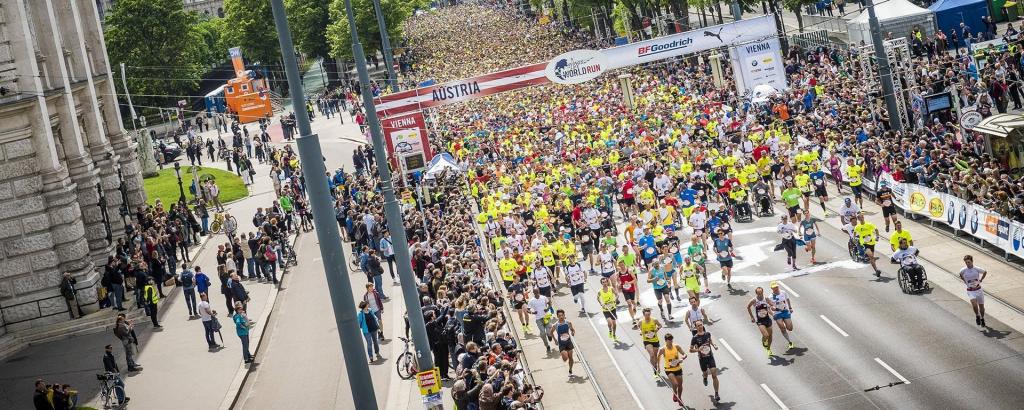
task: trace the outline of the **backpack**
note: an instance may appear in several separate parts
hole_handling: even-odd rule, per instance
[[[267,261],[271,263],[276,262],[277,258],[276,254],[272,249],[271,247],[267,246],[265,251],[264,252],[264,256]]]
[[[186,288],[190,288],[194,286],[194,274],[190,271],[182,272],[181,279],[182,286]]]
[[[454,317],[450,318],[441,332],[444,339],[452,341],[457,340],[457,336],[461,329],[461,323]]]

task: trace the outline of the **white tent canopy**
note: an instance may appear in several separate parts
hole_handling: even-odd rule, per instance
[[[875,9],[883,38],[887,33],[892,32],[894,38],[904,37],[911,38],[911,30],[916,26],[920,28],[927,37],[934,33],[934,13],[930,10],[918,6],[907,0],[887,0],[876,2]],[[865,44],[871,44],[868,9],[865,9],[848,21],[847,25],[851,45],[860,45],[862,40]]]
[[[435,156],[430,162],[424,177],[427,179],[434,179],[436,175],[443,173],[445,170],[449,170],[455,173],[461,173],[461,169],[450,154],[446,153],[442,153]]]

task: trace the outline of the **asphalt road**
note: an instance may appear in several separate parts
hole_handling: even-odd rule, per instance
[[[734,291],[726,289],[716,262],[707,262],[712,293],[700,302],[714,323],[708,327],[720,349],[714,352],[720,370],[721,402],[716,406],[712,401],[713,389],[702,385],[697,359],[692,354],[684,363],[684,401],[689,408],[1017,408],[1024,397],[1016,381],[1024,380],[1024,344],[1018,333],[989,317],[990,330],[982,330],[974,324],[970,306],[939,288],[922,295],[903,295],[895,279],[896,266],[879,259],[883,277],[875,278],[869,266],[849,261],[843,232],[819,222],[825,238],[818,240],[817,265],[809,265],[809,255],[799,249],[799,271],[791,272],[785,264],[785,253],[772,251],[778,240],[775,217],[735,225],[734,244],[739,255],[733,275]],[[607,338],[608,326],[597,308],[598,274],[588,277],[586,297],[590,317],[579,314],[564,286],[555,298],[554,304],[568,311],[577,331],[577,342],[590,362],[602,365],[609,359],[620,372],[595,372],[601,389],[620,389],[608,397],[647,409],[677,408],[665,383],[654,379],[638,330],[633,330],[624,304],[619,311],[618,344]],[[760,345],[760,334],[744,310],[758,285],[767,289],[770,280],[780,280],[793,300],[794,331],[791,336],[797,347],[787,351],[782,335],[775,328],[774,357],[769,358]],[[677,341],[689,345],[689,335],[682,316],[688,304],[674,301],[673,320],[664,331],[674,333]],[[639,298],[641,305],[654,308],[654,317],[658,315],[653,292],[642,274]],[[628,384],[625,398],[620,388]]]

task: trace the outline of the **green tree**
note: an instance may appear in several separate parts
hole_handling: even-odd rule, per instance
[[[280,47],[270,3],[268,0],[224,0],[225,23],[229,29],[224,32],[226,43],[232,47],[241,46],[243,57],[250,61],[260,62],[266,65],[277,65],[280,58]]]
[[[330,50],[326,35],[326,30],[329,23],[329,16],[330,2],[322,0],[286,0],[286,7],[291,33],[297,49],[302,53],[311,57],[328,57]]]
[[[352,58],[352,48],[350,31],[346,11],[345,0],[333,0],[330,5],[330,18],[332,22],[327,28],[327,40],[330,47],[330,55],[335,57]],[[365,51],[369,55],[382,50],[381,40],[372,0],[351,0],[355,15],[357,31]],[[424,6],[425,0],[380,0],[381,8],[392,46],[400,45],[401,26],[416,8]]]
[[[226,20],[222,18],[210,17],[201,17],[195,28],[202,41],[202,47],[200,47],[202,54],[201,61],[208,66],[215,66],[227,60],[230,46],[226,42],[225,32],[227,31],[227,27]]]
[[[166,107],[197,87],[199,79],[205,69],[202,52],[203,41],[195,28],[198,17],[195,13],[184,11],[182,0],[120,0],[105,17],[104,34],[109,57],[113,66],[123,63],[128,66],[128,86],[136,104],[140,106]]]

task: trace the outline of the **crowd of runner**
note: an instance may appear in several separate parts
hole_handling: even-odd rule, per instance
[[[841,218],[859,252],[867,254],[873,274],[882,275],[872,256],[882,233],[864,217],[865,179],[887,170],[899,181],[916,182],[949,190],[1002,210],[1019,204],[1020,180],[1009,181],[1010,162],[985,155],[977,138],[941,121],[916,132],[890,132],[884,108],[874,100],[854,53],[826,48],[811,50],[793,50],[786,65],[790,89],[758,104],[735,95],[726,69],[724,86],[714,84],[707,58],[699,57],[671,60],[630,69],[635,108],[624,106],[619,80],[608,76],[573,86],[554,85],[523,89],[438,109],[431,143],[451,154],[467,169],[470,196],[479,210],[475,217],[524,333],[539,333],[548,350],[557,349],[573,375],[575,329],[565,313],[573,307],[555,305],[552,295],[564,286],[581,312],[601,311],[608,323],[608,337],[615,343],[623,331],[617,326],[619,314],[628,313],[649,354],[655,379],[666,378],[673,391],[673,400],[682,404],[681,368],[687,353],[696,353],[706,386],[711,377],[717,402],[719,385],[707,317],[700,305],[715,281],[731,289],[731,269],[736,255],[731,224],[758,216],[778,218],[777,232],[791,270],[801,270],[798,258],[814,265],[814,241],[822,234],[809,211],[820,206],[825,216]],[[531,23],[523,29],[511,10],[481,6],[456,6],[414,18],[409,24],[416,76],[441,80],[460,78],[541,61],[560,50],[583,48],[583,44]],[[936,89],[960,85],[963,104],[983,106],[993,101],[991,83],[1003,80],[1006,69],[994,64],[979,73],[954,57],[922,57],[918,67],[925,85]],[[762,335],[762,347],[771,357],[775,326],[791,350],[793,300],[773,281],[767,290],[758,287],[746,310]],[[892,248],[915,274],[917,250],[897,219],[891,189],[883,185],[872,191],[882,209]],[[681,309],[692,338],[662,331],[675,309]],[[831,184],[846,198],[838,216],[826,209]],[[637,294],[647,288],[653,289],[658,307],[638,305]],[[976,181],[982,187],[952,185],[953,177]],[[600,289],[585,288],[590,275],[600,276]],[[721,273],[709,279],[710,262],[716,262]],[[775,216],[775,202],[781,202],[785,211]],[[980,280],[967,288],[980,292]],[[981,307],[977,324],[985,324]],[[990,104],[1003,112],[1006,105]]]

